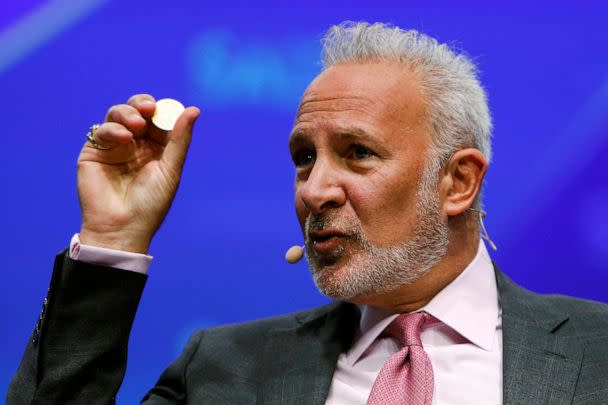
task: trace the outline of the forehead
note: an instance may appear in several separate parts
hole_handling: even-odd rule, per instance
[[[374,62],[370,63],[344,64],[333,66],[322,72],[309,86],[303,96],[294,122],[294,132],[309,127],[321,129],[364,127],[382,132],[391,132],[395,130],[414,130],[426,125],[426,111],[418,77],[404,65],[399,63]]]

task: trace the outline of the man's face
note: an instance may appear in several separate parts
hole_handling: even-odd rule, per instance
[[[436,187],[438,167],[426,167],[430,140],[424,101],[417,79],[403,65],[383,63],[337,65],[326,70],[313,81],[306,91],[299,108],[290,140],[290,151],[296,167],[295,192],[295,206],[306,242],[306,254],[317,285],[322,292],[335,298],[350,299],[384,292],[415,280],[444,255],[447,244],[447,226],[441,214]]]

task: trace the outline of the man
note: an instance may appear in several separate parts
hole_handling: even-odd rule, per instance
[[[337,301],[321,308],[276,318],[200,331],[192,336],[182,355],[168,368],[142,401],[147,404],[191,403],[232,404],[599,404],[608,402],[608,308],[601,304],[557,296],[538,296],[515,285],[494,266],[479,236],[482,182],[490,159],[490,120],[486,99],[471,61],[424,35],[380,24],[348,23],[333,27],[324,39],[324,70],[307,88],[298,110],[289,143],[296,170],[295,201],[297,215],[305,237],[307,259],[319,290]],[[84,224],[68,250],[57,257],[49,292],[40,321],[11,385],[8,403],[113,403],[124,373],[129,332],[145,281],[148,248],[175,195],[198,109],[188,107],[169,134],[154,128],[149,121],[156,107],[150,95],[137,95],[126,104],[110,108],[106,120],[85,145],[78,161],[78,186]]]

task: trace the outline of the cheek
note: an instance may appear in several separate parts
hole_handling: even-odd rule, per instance
[[[294,195],[295,197],[294,204],[297,218],[299,223],[302,230],[304,230],[304,226],[306,219],[309,215],[309,211],[304,204],[302,199],[296,188]]]
[[[399,181],[391,181],[388,177],[368,182],[364,185],[360,184],[352,188],[349,194],[352,206],[362,224],[363,230],[371,243],[391,245],[406,239],[415,223],[416,215],[415,211],[416,193],[416,187],[409,182]]]

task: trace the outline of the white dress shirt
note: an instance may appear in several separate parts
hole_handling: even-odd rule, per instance
[[[461,274],[440,292],[424,307],[419,310],[427,312],[435,319],[422,327],[421,340],[433,366],[434,384],[433,405],[481,405],[502,405],[502,340],[501,313],[493,265],[481,238],[476,256]],[[401,348],[395,339],[388,337],[380,337],[381,332],[399,315],[367,306],[360,306],[361,316],[359,331],[350,350],[340,355],[327,398],[326,405],[349,405],[366,404],[374,382],[386,360]],[[77,233],[70,243],[70,255],[72,259],[139,272],[146,274],[152,260],[151,256],[85,245],[81,245]]]
[[[434,384],[433,405],[459,404],[486,405],[502,404],[502,339],[501,314],[493,265],[484,244],[480,239],[478,251],[474,259],[460,275],[441,291],[421,310],[435,317],[434,321],[422,327],[421,340],[433,366]],[[360,306],[361,316],[359,332],[350,350],[339,356],[326,404],[331,405],[365,405],[374,382],[383,365],[390,356],[401,349],[397,341],[390,337],[379,337],[382,332],[398,315],[367,306]]]

